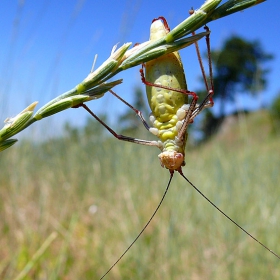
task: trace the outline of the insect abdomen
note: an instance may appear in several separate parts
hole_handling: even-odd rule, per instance
[[[159,58],[146,63],[146,80],[155,84],[165,86],[176,89],[187,89],[186,81],[185,79],[183,67],[178,53],[174,52],[163,56]],[[184,104],[188,104],[188,96],[181,93],[157,87],[146,86],[146,90],[147,96],[152,113],[155,117],[157,119],[162,122],[169,122],[176,113],[179,108]]]

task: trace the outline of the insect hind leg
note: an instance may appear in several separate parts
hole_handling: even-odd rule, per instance
[[[201,71],[206,89],[208,93],[207,97],[202,101],[203,106],[200,108],[199,112],[201,112],[204,108],[208,108],[213,106],[214,104],[213,98],[214,92],[213,72],[212,65],[211,53],[210,44],[210,30],[209,28],[206,24],[204,28],[207,32],[209,32],[206,36],[207,56],[208,60],[209,76],[209,83],[205,72],[205,71],[200,52],[198,43],[196,40],[195,45],[197,55]],[[193,37],[194,36],[196,32],[192,32]]]
[[[209,28],[206,24],[204,28],[207,32],[209,32],[206,36],[207,56],[208,60],[209,76],[209,83],[205,72],[205,71],[200,52],[198,43],[196,40],[195,45],[197,55],[200,67],[204,82],[206,90],[207,90],[208,94],[201,103],[195,109],[192,113],[190,120],[191,121],[203,110],[207,108],[213,107],[214,103],[213,99],[214,91],[213,73],[212,64],[211,54],[210,43],[210,30]],[[190,10],[190,14],[191,14],[195,11],[192,10],[194,9]],[[192,32],[193,37],[195,34],[195,32]]]

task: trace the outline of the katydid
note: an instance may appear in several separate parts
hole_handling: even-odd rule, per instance
[[[146,86],[146,91],[149,104],[152,112],[150,118],[152,124],[151,128],[143,117],[142,113],[132,106],[110,89],[110,92],[129,107],[134,110],[144,124],[145,128],[158,137],[160,141],[152,141],[137,139],[130,137],[119,135],[95,115],[86,105],[80,104],[109,131],[112,135],[118,139],[144,145],[154,146],[158,147],[161,151],[159,158],[161,166],[169,170],[170,174],[170,178],[163,196],[152,216],[141,231],[130,245],[101,278],[102,280],[121,259],[137,240],[152,220],[160,206],[168,190],[175,171],[179,172],[183,178],[213,206],[228,219],[267,250],[280,259],[280,257],[239,225],[214,204],[189,181],[182,172],[182,168],[185,164],[185,147],[187,139],[187,130],[188,126],[203,109],[213,106],[213,102],[212,97],[214,93],[213,84],[212,66],[210,56],[210,43],[209,36],[210,32],[206,25],[205,28],[208,32],[206,36],[210,83],[207,80],[197,42],[195,42],[196,50],[202,73],[208,94],[200,104],[197,104],[198,96],[195,92],[188,91],[183,66],[178,52],[169,53],[144,64],[140,70],[142,81]],[[152,21],[151,29],[150,40],[155,40],[164,36],[170,31],[167,22],[164,17],[160,17]],[[191,100],[189,104],[189,96]]]

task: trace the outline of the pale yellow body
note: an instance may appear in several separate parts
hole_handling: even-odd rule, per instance
[[[149,130],[160,138],[162,153],[159,156],[162,166],[163,166],[170,170],[178,170],[184,163],[184,153],[187,135],[182,139],[177,138],[178,132],[182,125],[182,121],[185,117],[188,109],[188,96],[182,93],[153,86],[148,86],[147,84],[146,89],[147,96],[152,113],[150,119],[154,127]],[[187,86],[183,68],[180,57],[178,52],[174,52],[160,57],[160,58],[150,61],[146,63],[146,80],[151,83],[166,86],[175,89],[180,89],[187,90]],[[168,32],[161,20],[157,20],[152,23],[150,40],[155,40],[165,36]]]

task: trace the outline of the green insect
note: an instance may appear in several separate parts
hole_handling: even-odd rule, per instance
[[[179,172],[183,178],[213,206],[227,218],[244,232],[270,252],[280,259],[278,255],[272,251],[234,221],[213,203],[192,184],[182,172],[182,168],[185,164],[185,149],[187,138],[187,127],[202,110],[213,106],[213,102],[212,97],[214,93],[213,84],[212,66],[210,56],[210,51],[209,28],[205,27],[207,33],[206,40],[208,59],[210,83],[208,84],[197,42],[195,44],[202,73],[208,94],[200,104],[197,103],[198,99],[198,95],[194,92],[188,90],[186,80],[182,63],[178,52],[169,53],[146,63],[140,70],[142,81],[146,86],[146,92],[151,112],[150,119],[152,126],[150,127],[142,115],[142,113],[124,100],[114,92],[110,90],[112,94],[136,112],[146,128],[146,129],[159,138],[159,141],[152,141],[137,139],[118,134],[101,120],[84,104],[79,105],[83,107],[95,118],[115,137],[120,140],[131,142],[139,144],[158,147],[161,151],[159,158],[161,166],[169,170],[170,174],[170,178],[165,192],[161,200],[153,214],[146,224],[131,244],[117,260],[100,279],[103,279],[128,251],[142,234],[153,218],[158,210],[168,190],[175,171]],[[150,40],[156,40],[166,35],[170,31],[165,17],[160,17],[152,21],[150,36]]]
[[[187,135],[186,131],[188,126],[199,113],[205,108],[214,106],[212,98],[213,93],[212,70],[210,58],[209,61],[211,87],[209,87],[206,78],[202,65],[200,55],[198,50],[198,55],[208,93],[208,95],[200,105],[197,105],[198,97],[196,93],[188,90],[185,77],[183,66],[178,52],[169,53],[146,63],[140,70],[142,81],[146,86],[146,91],[149,104],[152,112],[150,116],[152,127],[149,126],[142,115],[142,113],[124,100],[110,89],[111,93],[128,106],[135,111],[140,118],[147,130],[158,137],[160,141],[150,141],[133,138],[118,134],[114,131],[95,115],[85,104],[81,105],[103,125],[118,139],[139,144],[158,147],[162,151],[159,155],[159,159],[162,166],[168,169],[172,175],[176,171],[182,173],[181,167],[185,165],[185,148],[187,139]],[[159,17],[152,22],[150,35],[150,40],[156,40],[166,35],[170,30],[165,18]],[[210,33],[207,27],[208,32],[207,39],[208,54],[210,54],[209,33]],[[192,98],[190,105],[188,101],[190,95]],[[143,70],[144,66],[146,70],[146,78]]]
[[[214,92],[212,88],[208,90],[209,94],[201,106],[196,107],[198,97],[196,93],[188,91],[183,66],[178,52],[174,52],[162,56],[145,64],[146,74],[146,79],[142,68],[141,74],[143,83],[145,83],[147,96],[152,113],[150,119],[154,126],[148,130],[159,138],[158,146],[162,151],[159,157],[161,165],[166,168],[172,173],[176,171],[182,172],[181,167],[185,165],[185,147],[187,139],[187,131],[188,124],[192,122],[194,117],[203,109],[207,107],[213,106],[212,96]],[[161,17],[154,20],[151,26],[150,40],[156,40],[166,35],[170,30],[165,18]],[[188,102],[189,96],[193,97],[189,106]],[[200,54],[198,59],[201,61]]]

